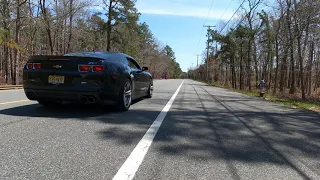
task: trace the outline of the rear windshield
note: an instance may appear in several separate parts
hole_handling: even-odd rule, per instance
[[[114,56],[114,54],[103,53],[97,52],[96,53],[90,52],[78,52],[74,53],[68,53],[63,56],[71,56],[86,57],[90,57],[101,58],[106,59]]]
[[[111,61],[123,63],[123,59],[121,55],[119,54],[113,53],[97,52],[77,52],[73,53],[68,53],[63,56],[73,56],[84,57],[88,57],[101,58],[108,61]]]

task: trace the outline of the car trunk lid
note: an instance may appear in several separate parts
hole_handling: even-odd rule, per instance
[[[43,56],[39,55],[37,56],[31,56],[28,61],[26,67],[28,70],[26,73],[27,79],[32,79],[35,83],[57,85],[57,84],[64,85],[96,85],[100,81],[102,77],[102,73],[88,72],[79,72],[79,65],[95,65],[99,64],[102,65],[101,61],[104,59],[93,57],[66,56],[47,56],[49,55]],[[39,69],[28,69],[28,64],[37,64],[37,63],[41,64]]]

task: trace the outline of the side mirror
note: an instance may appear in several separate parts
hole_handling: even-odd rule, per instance
[[[142,71],[147,71],[148,69],[148,67],[142,67]]]

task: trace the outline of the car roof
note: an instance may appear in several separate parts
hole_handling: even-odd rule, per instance
[[[64,55],[71,54],[81,54],[87,56],[85,55],[92,56],[97,55],[103,57],[103,55],[110,54],[121,55],[129,58],[134,59],[134,58],[124,53],[118,52],[102,51],[78,51],[80,52],[75,52],[67,53]]]

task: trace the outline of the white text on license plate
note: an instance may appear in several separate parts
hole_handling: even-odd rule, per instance
[[[63,84],[64,82],[65,77],[63,76],[61,76],[49,75],[48,79],[48,83],[55,84]]]

